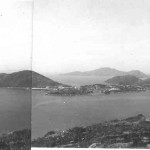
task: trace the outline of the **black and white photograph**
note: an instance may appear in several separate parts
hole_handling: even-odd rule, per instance
[[[34,0],[33,35],[33,57],[32,61],[33,77],[33,84],[36,77],[41,84],[32,85],[32,147],[45,147],[49,148],[53,147],[62,148],[150,148],[150,55],[150,0]]]
[[[0,2],[0,61],[0,150],[30,150],[31,144],[31,91],[32,79],[31,68],[32,34],[32,5],[31,1],[15,0],[5,0]]]
[[[150,48],[150,0],[7,0],[0,2],[0,59],[0,150],[20,150],[61,148],[100,148],[105,149],[109,148],[114,149],[118,148],[139,149],[150,149]]]

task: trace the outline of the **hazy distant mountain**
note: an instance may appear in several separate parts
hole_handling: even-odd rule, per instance
[[[139,78],[144,78],[148,76],[142,72],[138,70],[135,70],[127,72],[121,71],[111,68],[105,67],[107,68],[102,68],[94,70],[82,72],[78,71],[67,73],[62,75],[72,75],[87,76],[116,76],[129,75],[133,75]]]
[[[88,71],[83,72],[77,71],[64,74],[65,75],[82,75],[82,76],[86,75],[90,75],[103,76],[115,76],[113,75],[123,74],[124,72],[114,69],[110,68],[101,68],[99,69]]]
[[[146,78],[148,76],[142,72],[138,70],[133,70],[128,72],[127,73],[127,74],[135,76],[139,78]]]
[[[122,76],[117,76],[109,79],[105,81],[106,83],[115,84],[120,84],[129,85],[133,85],[137,83],[142,82],[142,80],[134,76],[130,75],[126,75]]]
[[[61,84],[50,79],[33,71],[25,70],[26,71],[21,71],[12,73],[10,74],[6,74],[0,75],[0,87],[43,87],[50,86],[61,85]]]
[[[75,72],[72,72],[64,74],[62,75],[83,75],[83,72],[77,71],[73,71]]]

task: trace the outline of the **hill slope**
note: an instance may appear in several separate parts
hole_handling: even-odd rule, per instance
[[[146,78],[148,79],[143,80],[138,83],[139,85],[144,86],[150,87],[150,78]]]
[[[61,85],[61,84],[50,79],[33,71],[25,70],[23,71],[16,72],[9,74],[4,74],[1,76],[0,77],[0,87],[41,87],[52,86]]]
[[[142,72],[138,70],[133,70],[126,73],[126,74],[135,76],[139,78],[146,78],[148,76]]]
[[[130,75],[125,75],[123,76],[117,76],[109,79],[105,81],[106,83],[115,84],[120,84],[129,85],[133,85],[142,81],[142,80],[134,76]]]
[[[16,131],[8,133],[9,134],[4,134],[1,136],[0,137],[0,150],[11,150],[9,149],[14,150],[30,150],[31,148],[31,131],[28,129],[24,129],[22,130]]]
[[[52,80],[46,77],[35,72],[32,72],[32,87],[42,87],[51,86],[55,86],[62,85],[62,84]]]
[[[140,114],[139,115],[125,119],[117,119],[110,121],[105,122],[84,127],[75,127],[71,129],[69,129],[65,131],[51,131],[49,132],[44,136],[40,138],[36,139],[32,141],[32,146],[35,147],[52,147],[59,148],[57,147],[64,148],[116,148],[149,148],[150,146],[150,133],[149,135],[150,127],[150,123],[147,118],[144,115]]]
[[[0,78],[5,77],[3,76],[8,75],[4,73],[0,73]]]
[[[112,68],[104,67],[106,68],[101,68],[94,70],[82,72],[78,71],[67,73],[62,75],[72,75],[87,76],[118,76],[127,75],[131,75],[135,76],[139,78],[144,78],[148,76],[142,72],[138,70],[133,70],[128,72],[120,71]]]

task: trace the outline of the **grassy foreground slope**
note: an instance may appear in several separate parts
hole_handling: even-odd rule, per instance
[[[101,148],[150,148],[150,119],[147,118],[141,114],[139,114],[139,115],[125,119],[119,120],[114,120],[102,123],[89,126],[85,127],[75,127],[66,131],[51,131],[48,133],[43,137],[36,139],[32,141],[32,146],[35,147],[68,147],[85,148],[89,147],[94,148],[96,147]]]
[[[7,134],[3,134],[0,138],[0,150],[30,150],[31,146],[31,130],[25,129],[23,130],[15,131]]]

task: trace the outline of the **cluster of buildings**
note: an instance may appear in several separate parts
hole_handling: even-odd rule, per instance
[[[95,84],[91,85],[84,85],[79,87],[73,86],[66,86],[62,85],[56,86],[51,86],[53,87],[48,86],[44,88],[31,88],[34,90],[42,90],[46,91],[46,95],[53,95],[70,96],[80,95],[95,94],[102,94],[100,93],[108,94],[113,93],[130,92],[137,92],[150,90],[150,87],[141,86],[137,85],[123,85],[117,84],[113,85],[107,84]]]
[[[106,94],[115,93],[125,92],[142,91],[150,90],[150,88],[146,87],[139,86],[129,85],[122,85],[116,84],[116,85],[100,84],[96,84],[92,85],[89,85],[81,86],[80,89],[87,92],[88,93],[102,93]]]
[[[65,86],[61,85],[59,86],[53,87],[49,87],[45,89],[46,93],[46,95],[54,95],[69,96],[76,95],[80,95],[83,93],[79,90],[81,89],[75,86]]]

